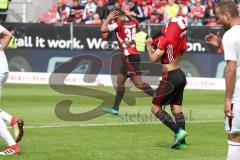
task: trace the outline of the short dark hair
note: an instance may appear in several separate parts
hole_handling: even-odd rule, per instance
[[[11,32],[12,31],[16,30],[14,29],[16,28],[9,26],[11,27],[7,27],[6,29]]]
[[[224,0],[220,1],[217,5],[218,10],[219,8],[220,13],[224,14],[225,13],[229,13],[232,17],[236,17],[240,14],[238,12],[238,8],[237,6],[233,1],[229,0]]]

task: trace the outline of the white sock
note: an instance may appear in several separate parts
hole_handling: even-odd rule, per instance
[[[229,146],[228,151],[228,155],[227,160],[240,160],[240,143],[229,141],[231,140],[228,140],[228,144]]]
[[[10,124],[13,116],[1,110],[0,111],[0,115],[4,121],[9,123]]]
[[[4,121],[0,115],[0,136],[7,142],[8,146],[11,146],[16,144],[16,143],[12,136],[8,130],[6,125]]]

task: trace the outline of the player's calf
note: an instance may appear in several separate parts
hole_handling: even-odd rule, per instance
[[[178,134],[179,128],[168,113],[159,106],[153,104],[152,107],[152,113],[163,123],[176,134],[177,132]]]
[[[149,84],[145,83],[143,83],[141,78],[140,76],[136,76],[134,77],[133,75],[131,79],[132,81],[136,87],[144,92],[148,95],[152,97],[154,96],[155,91]]]

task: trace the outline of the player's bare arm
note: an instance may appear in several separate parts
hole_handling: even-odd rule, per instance
[[[152,38],[148,38],[146,41],[146,45],[148,54],[150,61],[155,62],[159,60],[162,56],[164,54],[164,50],[158,49],[156,49],[155,53],[152,48],[152,44],[153,42]]]
[[[224,108],[225,116],[229,117],[233,117],[233,114],[231,110],[232,97],[234,92],[235,83],[236,79],[236,68],[237,62],[235,61],[227,61],[226,70],[226,76],[225,74],[226,83],[225,100],[225,106]]]
[[[109,32],[109,30],[108,26],[110,22],[114,19],[116,19],[119,13],[117,11],[114,11],[110,12],[110,13],[106,19],[103,23],[102,27],[101,28],[101,32],[105,33],[108,32]]]
[[[6,30],[3,30],[1,34],[2,38],[1,41],[2,49],[5,49],[8,45],[12,38],[12,35],[10,31],[9,33],[9,31],[5,29]]]

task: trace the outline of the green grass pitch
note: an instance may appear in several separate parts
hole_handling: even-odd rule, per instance
[[[138,98],[135,106],[129,106],[125,103],[122,103],[120,116],[116,117],[105,115],[89,121],[77,121],[73,122],[60,120],[55,114],[55,105],[63,99],[69,99],[73,100],[73,104],[71,108],[71,113],[79,113],[92,109],[102,101],[92,98],[73,95],[66,95],[58,93],[54,91],[46,85],[17,85],[9,84],[4,86],[3,94],[3,98],[0,103],[2,109],[12,114],[22,116],[25,121],[25,135],[21,143],[22,154],[3,159],[36,160],[225,160],[227,148],[226,139],[226,134],[224,130],[223,117],[223,91],[214,91],[186,90],[184,97],[184,109],[187,120],[187,130],[189,134],[187,138],[188,150],[172,150],[170,147],[173,141],[173,134],[167,128],[152,117],[150,112],[151,98],[147,97],[143,98]],[[95,87],[96,89],[114,93],[114,89],[110,87]],[[0,148],[4,148],[6,144],[3,140],[0,140]]]

